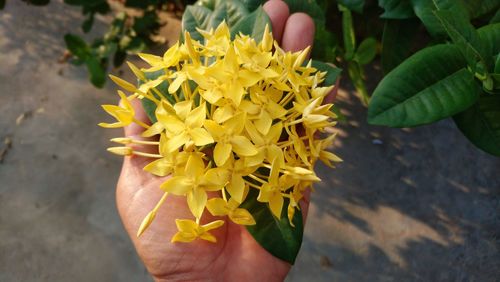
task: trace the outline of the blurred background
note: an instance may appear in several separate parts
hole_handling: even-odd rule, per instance
[[[117,214],[114,197],[116,181],[120,172],[121,159],[106,152],[110,139],[121,132],[97,128],[97,123],[108,119],[99,105],[117,102],[116,87],[109,82],[100,90],[89,83],[86,69],[66,63],[64,34],[77,31],[85,17],[79,8],[54,1],[44,7],[36,7],[21,1],[8,1],[0,14],[0,281],[147,281],[151,280],[137,256]],[[287,281],[497,281],[500,276],[500,160],[477,149],[464,138],[450,119],[413,129],[394,129],[367,125],[366,108],[358,102],[355,89],[347,79],[342,79],[337,104],[348,120],[338,125],[339,138],[332,150],[345,160],[334,171],[320,165],[317,169],[322,180],[313,195],[302,248]],[[159,31],[166,42],[153,51],[160,52],[176,41],[180,30],[180,19],[171,13],[160,16],[165,23]],[[372,90],[381,78],[379,60],[375,60],[366,67],[367,88]],[[103,33],[109,26],[111,19],[104,16],[96,16],[92,30],[81,37],[88,39]],[[127,68],[112,69],[130,81],[133,77]],[[127,59],[134,62],[138,59],[131,56]]]

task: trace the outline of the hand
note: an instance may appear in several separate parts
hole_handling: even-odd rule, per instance
[[[158,187],[166,180],[143,171],[143,167],[152,160],[138,156],[125,157],[120,177],[117,186],[117,207],[125,227],[141,259],[152,276],[159,281],[282,281],[290,270],[290,264],[274,257],[259,245],[243,226],[237,225],[227,220],[224,225],[211,233],[218,239],[216,244],[200,240],[190,243],[170,243],[170,239],[177,232],[175,218],[192,218],[184,197],[169,196],[158,212],[155,220],[140,238],[136,238],[136,233],[144,217],[152,210],[164,193]],[[272,0],[263,5],[271,20],[273,33],[284,50],[293,51],[301,50],[312,44],[314,35],[314,24],[311,18],[303,13],[290,14],[287,5],[279,0]],[[143,128],[134,124],[125,128],[125,135],[139,140]],[[148,120],[140,104],[133,103],[138,119],[144,122]],[[308,203],[301,203],[302,211],[307,211]],[[145,147],[137,148],[133,148],[145,152],[152,149]],[[206,222],[214,219],[207,216],[202,221]]]

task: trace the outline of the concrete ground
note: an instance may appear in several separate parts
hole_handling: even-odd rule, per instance
[[[20,1],[7,1],[7,8],[0,12],[0,150],[4,152],[0,166],[0,281],[151,281],[121,225],[115,206],[114,187],[120,168],[120,158],[107,154],[108,139],[118,135],[118,131],[100,129],[95,124],[107,118],[98,105],[116,102],[115,87],[110,83],[102,90],[94,89],[87,80],[85,69],[56,63],[64,50],[63,33],[77,31],[82,18],[79,10],[53,1],[47,8],[31,7]],[[499,225],[500,160],[477,150],[460,134],[450,120],[414,129],[391,129],[366,125],[365,110],[353,96],[351,88],[341,90],[339,103],[350,121],[339,126],[339,137],[334,150],[346,161],[333,171],[319,166],[319,176],[325,180],[316,187],[305,232],[303,247],[287,281],[496,281],[500,276]],[[170,23],[166,29],[176,30],[178,23]],[[94,30],[102,31],[104,26],[99,22]]]

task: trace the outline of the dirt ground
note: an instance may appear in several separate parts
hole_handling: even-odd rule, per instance
[[[76,31],[82,20],[79,10],[55,1],[46,7],[31,7],[20,1],[7,1],[6,9],[0,12],[0,151],[4,151],[0,165],[0,281],[151,281],[135,253],[117,215],[114,198],[114,188],[120,167],[120,159],[107,153],[108,139],[119,135],[118,131],[100,129],[95,124],[108,118],[98,105],[116,102],[115,88],[110,82],[102,91],[90,86],[84,69],[57,62],[64,50],[63,34]],[[366,125],[366,111],[358,102],[349,86],[340,90],[339,104],[349,121],[338,126],[339,138],[333,150],[346,161],[333,171],[318,166],[319,175],[324,181],[316,187],[305,232],[303,247],[287,281],[497,281],[500,276],[500,197],[500,160],[477,150],[462,136],[450,120],[414,129],[391,129]],[[164,32],[176,35],[180,24],[173,22],[168,24]],[[103,31],[104,25],[99,21],[93,31]]]

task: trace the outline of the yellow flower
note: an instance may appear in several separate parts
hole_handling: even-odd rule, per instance
[[[118,90],[118,93],[121,99],[120,100],[121,106],[109,105],[103,105],[102,108],[109,114],[115,118],[118,121],[114,123],[99,123],[98,125],[102,127],[109,128],[117,128],[126,126],[130,124],[134,121],[135,112],[132,106],[126,96],[123,92]]]
[[[165,181],[160,187],[163,191],[177,195],[186,196],[188,205],[191,211],[196,218],[201,218],[204,209],[207,201],[207,191],[217,191],[221,190],[225,183],[218,178],[217,172],[212,169],[206,170],[202,158],[196,154],[192,154],[188,160],[185,168],[184,175],[177,175]]]
[[[182,219],[176,219],[176,224],[179,231],[173,236],[171,242],[189,242],[193,241],[198,238],[209,241],[215,243],[217,238],[208,232],[209,231],[215,229],[223,225],[225,221],[217,220],[204,225],[200,225],[196,222],[192,220]]]
[[[312,188],[312,184],[320,180],[313,169],[318,159],[331,166],[342,160],[327,150],[333,140],[334,134],[319,140],[317,132],[330,132],[325,128],[335,126],[335,115],[330,110],[332,105],[323,103],[333,86],[322,85],[327,74],[312,67],[311,61],[306,61],[310,48],[297,52],[284,52],[274,40],[267,26],[260,44],[248,36],[240,34],[233,39],[226,24],[222,23],[215,29],[198,31],[203,37],[202,42],[194,41],[188,32],[184,33],[184,41],[176,43],[161,56],[146,54],[138,54],[149,66],[145,68],[139,68],[129,63],[130,69],[141,82],[139,87],[118,77],[110,77],[119,86],[131,95],[127,97],[122,91],[118,91],[122,101],[119,106],[103,105],[104,110],[116,119],[116,123],[100,123],[104,127],[123,127],[135,122],[146,129],[141,135],[149,139],[115,138],[111,140],[126,146],[109,148],[109,152],[126,156],[137,155],[152,159],[143,169],[154,176],[169,177],[159,186],[165,193],[153,210],[144,218],[138,231],[138,236],[143,233],[154,220],[158,209],[165,201],[168,194],[184,196],[188,207],[195,220],[176,219],[178,231],[171,242],[190,242],[198,238],[215,243],[216,239],[209,231],[222,225],[225,221],[219,220],[200,226],[200,221],[207,209],[213,216],[226,216],[236,224],[245,225],[256,225],[255,215],[239,206],[247,202],[251,189],[258,190],[257,201],[267,204],[273,217],[280,219],[282,215],[288,217],[290,226],[305,191]],[[145,99],[156,106],[152,126],[138,121],[130,102],[135,99]],[[141,152],[128,144],[152,145],[157,153]],[[219,193],[219,197],[208,199],[208,192]],[[148,79],[154,71],[159,74],[152,79]],[[285,198],[289,199],[288,206],[284,206]]]
[[[216,142],[214,150],[214,160],[217,166],[223,166],[233,151],[240,156],[252,156],[258,153],[258,151],[248,138],[242,134],[244,127],[246,117],[244,113],[240,113],[228,120],[222,125],[220,125],[214,121],[210,120],[205,120],[205,126]]]
[[[254,225],[256,224],[255,220],[251,214],[247,210],[242,208],[238,208],[239,204],[236,200],[231,198],[227,203],[224,199],[218,198],[213,198],[207,201],[207,208],[213,216],[227,216],[234,222],[241,225]]]

